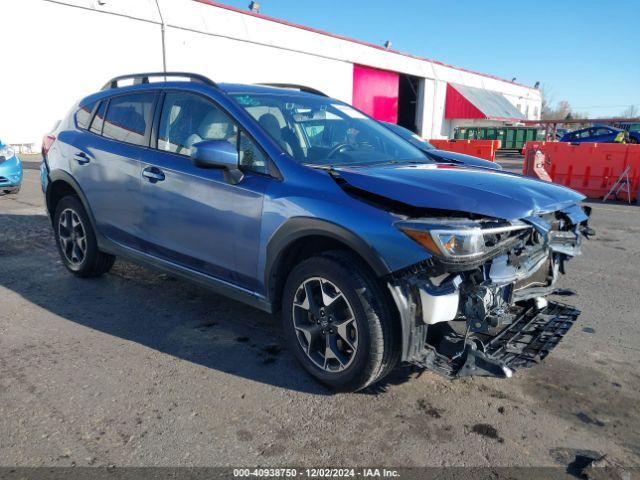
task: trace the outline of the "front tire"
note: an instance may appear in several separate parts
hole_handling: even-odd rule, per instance
[[[99,250],[94,230],[87,214],[80,200],[75,196],[67,196],[59,201],[55,210],[53,223],[56,242],[61,259],[66,268],[75,275],[82,277],[97,277],[109,271],[114,263],[115,257]]]
[[[389,303],[388,296],[384,295],[374,276],[358,257],[349,253],[337,251],[308,259],[295,266],[286,282],[282,302],[282,320],[287,340],[301,366],[320,382],[336,391],[354,391],[362,389],[380,380],[390,372],[398,362],[400,353],[398,324]]]

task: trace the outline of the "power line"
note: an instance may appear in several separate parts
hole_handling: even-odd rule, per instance
[[[623,108],[633,106],[640,106],[640,104],[623,104],[619,105],[610,105],[590,106],[577,106],[572,108],[581,109],[587,109],[608,108]]]

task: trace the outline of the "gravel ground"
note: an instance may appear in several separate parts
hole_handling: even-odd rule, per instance
[[[402,367],[382,387],[362,393],[333,395],[304,375],[283,343],[278,319],[179,280],[119,260],[110,274],[96,280],[80,280],[68,274],[57,257],[35,170],[28,163],[22,192],[0,198],[0,466],[116,465],[121,466],[371,466],[567,466],[581,455],[607,455],[628,466],[640,466],[640,345],[638,273],[640,266],[640,211],[637,206],[594,204],[593,224],[599,236],[586,243],[583,256],[572,261],[560,286],[577,290],[580,295],[569,300],[585,312],[563,342],[538,368],[520,371],[510,380],[476,378],[454,381]]]

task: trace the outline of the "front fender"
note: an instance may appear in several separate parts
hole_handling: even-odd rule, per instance
[[[283,223],[271,238],[267,246],[265,269],[265,284],[267,292],[271,291],[271,283],[273,279],[275,270],[287,249],[287,247],[297,240],[309,236],[319,235],[337,240],[345,244],[360,255],[369,265],[378,277],[390,274],[391,270],[384,260],[370,245],[354,232],[338,224],[323,219],[308,217],[295,217]]]

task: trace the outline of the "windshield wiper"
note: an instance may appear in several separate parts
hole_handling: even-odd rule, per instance
[[[392,160],[381,162],[376,164],[382,165],[397,164],[429,164],[433,162],[428,159],[422,160],[399,160],[395,159],[397,160]]]

